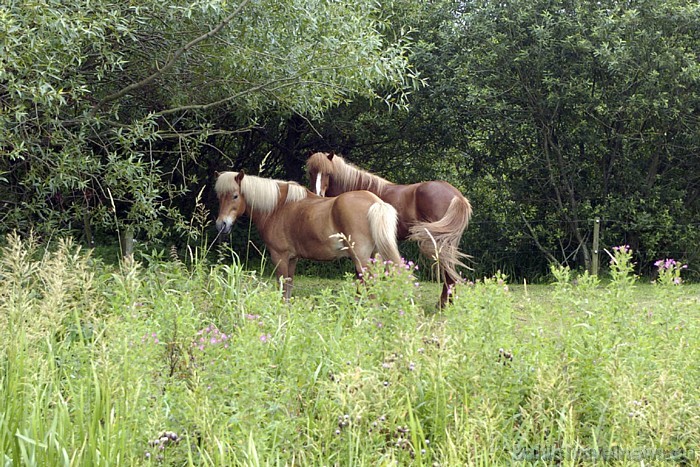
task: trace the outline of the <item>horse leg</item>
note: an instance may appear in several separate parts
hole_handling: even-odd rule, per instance
[[[443,309],[448,303],[452,303],[454,290],[454,285],[456,281],[448,274],[442,271],[443,281],[443,287],[438,307]]]
[[[290,300],[293,287],[293,279],[295,272],[298,260],[298,258],[290,258],[288,261],[288,266],[287,277],[285,280],[285,300]]]
[[[291,262],[289,258],[273,251],[269,252],[274,265],[276,265],[275,270],[275,274],[278,281],[282,281],[283,295],[284,300],[288,301],[291,296],[291,279],[289,273]],[[292,268],[293,270],[297,264],[295,262]]]
[[[363,248],[362,245],[356,245],[351,258],[355,266],[356,274],[356,278],[358,279],[357,290],[358,295],[361,294],[361,287],[364,287],[366,283],[365,278],[365,274],[367,274],[367,267],[371,259],[376,257],[371,248]]]

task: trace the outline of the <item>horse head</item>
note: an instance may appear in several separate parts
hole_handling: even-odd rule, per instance
[[[218,232],[225,234],[229,232],[237,218],[244,214],[246,207],[245,199],[241,191],[241,182],[245,174],[242,170],[239,172],[225,172],[217,174],[217,178],[215,188],[219,202],[219,211],[216,223]]]
[[[312,186],[314,193],[320,196],[325,196],[330,184],[330,178],[333,171],[333,165],[332,161],[335,156],[334,152],[328,153],[318,152],[311,155],[307,162],[308,173],[310,182]]]

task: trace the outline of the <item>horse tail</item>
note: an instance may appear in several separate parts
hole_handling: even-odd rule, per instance
[[[401,264],[401,258],[397,244],[397,235],[398,215],[396,209],[391,205],[382,201],[378,201],[370,206],[367,214],[371,233],[376,249],[383,259],[392,261],[395,264]]]
[[[467,227],[472,214],[472,208],[470,203],[464,196],[454,196],[444,216],[439,220],[432,222],[422,222],[415,224],[409,228],[408,239],[417,242],[420,250],[425,256],[435,260],[441,275],[446,275],[440,279],[450,278],[454,281],[458,280],[460,276],[456,268],[460,266],[469,269],[461,260],[470,257],[459,251],[459,245],[463,232]]]

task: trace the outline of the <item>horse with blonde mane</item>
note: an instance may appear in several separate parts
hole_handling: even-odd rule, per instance
[[[441,308],[450,300],[453,286],[460,277],[457,266],[468,268],[462,261],[467,255],[459,251],[459,243],[472,215],[471,205],[461,192],[445,181],[429,181],[407,185],[395,184],[345,161],[342,157],[332,153],[318,152],[311,155],[306,163],[310,183],[318,196],[337,196],[353,190],[369,190],[396,208],[399,217],[398,232],[399,240],[417,241],[421,253],[436,265],[443,287],[439,303]]]
[[[397,245],[397,211],[370,191],[353,191],[334,198],[324,198],[316,195],[297,183],[246,175],[242,171],[218,173],[215,188],[219,202],[219,211],[216,225],[219,232],[228,233],[237,219],[244,214],[248,215],[256,226],[270,254],[277,278],[284,278],[283,290],[285,299],[290,299],[296,265],[299,257],[320,261],[328,261],[347,256],[353,260],[358,279],[372,256],[378,253],[386,260],[399,264],[401,260]]]

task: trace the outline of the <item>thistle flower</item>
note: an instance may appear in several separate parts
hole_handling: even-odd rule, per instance
[[[617,246],[613,247],[613,251],[618,252],[624,254],[630,252],[631,252],[631,247],[628,245],[619,245],[621,246]]]
[[[653,265],[657,268],[659,277],[656,283],[670,285],[679,285],[683,282],[680,276],[682,270],[687,268],[688,266],[679,262],[672,258],[664,258],[656,261]]]

